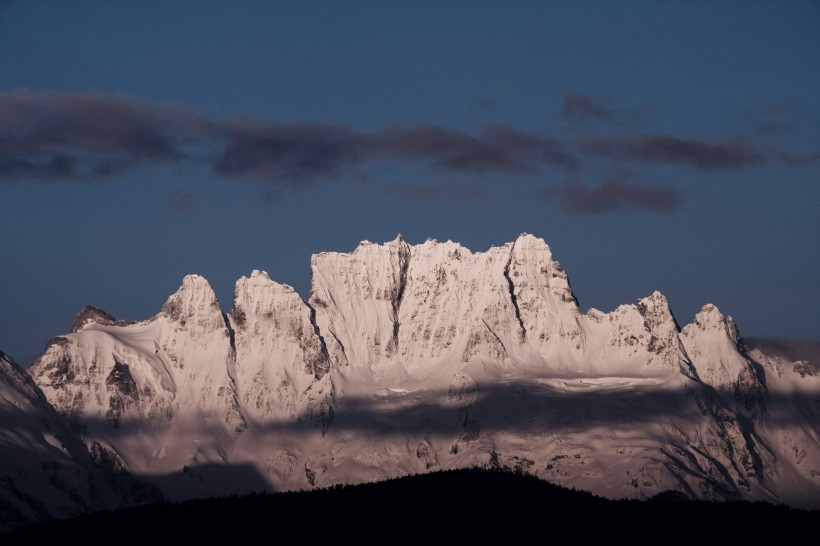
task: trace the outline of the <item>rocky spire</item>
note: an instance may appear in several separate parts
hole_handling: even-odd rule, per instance
[[[705,304],[695,317],[693,322],[682,329],[680,339],[701,380],[734,399],[740,409],[753,414],[764,407],[766,390],[753,365],[739,349],[739,332],[731,317],[724,316],[714,304]]]
[[[225,324],[220,306],[213,289],[205,278],[195,274],[185,275],[179,289],[170,296],[160,311],[160,315],[164,316],[192,335],[206,335],[217,330],[224,329]]]

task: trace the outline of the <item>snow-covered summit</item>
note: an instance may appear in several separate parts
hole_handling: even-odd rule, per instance
[[[818,380],[809,367],[747,354],[733,321],[709,304],[681,329],[665,296],[658,292],[607,313],[594,309],[582,313],[566,273],[543,238],[524,233],[512,242],[477,252],[451,241],[410,244],[400,235],[382,245],[364,241],[350,252],[324,252],[311,256],[311,287],[307,302],[293,289],[257,269],[236,281],[232,310],[222,310],[209,283],[198,275],[186,276],[155,317],[128,324],[92,307],[82,311],[71,333],[54,338],[30,372],[52,405],[78,425],[86,444],[135,474],[152,476],[171,498],[244,491],[256,483],[217,477],[224,465],[248,465],[267,488],[284,489],[385,478],[432,469],[482,465],[506,466],[609,496],[649,497],[671,488],[692,497],[776,499],[805,504],[820,491],[820,443],[816,437]],[[789,395],[801,392],[800,413],[793,413]],[[182,473],[183,480],[161,478]]]
[[[179,289],[171,295],[161,309],[161,314],[195,335],[205,335],[216,330],[224,328],[221,309],[215,293],[209,283],[204,277],[195,274],[185,275]]]
[[[765,408],[765,382],[758,372],[753,362],[748,358],[740,344],[740,333],[731,316],[724,316],[714,304],[706,304],[696,315],[693,322],[682,329],[680,339],[701,380],[714,387],[727,393],[748,412],[754,413]]]
[[[740,336],[739,331],[732,317],[728,315],[724,316],[716,305],[707,302],[696,315],[692,325],[702,331],[716,330],[725,332],[732,342],[736,344],[740,342]]]

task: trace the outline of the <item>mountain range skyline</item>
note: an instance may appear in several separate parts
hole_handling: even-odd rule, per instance
[[[388,513],[429,517],[431,497],[456,510],[431,508],[452,531],[521,531],[511,522],[560,507],[635,534],[630,522],[665,513],[669,521],[729,521],[725,534],[757,534],[764,519],[774,534],[815,518],[820,508],[820,140],[820,2],[800,0],[761,2],[455,1],[95,2],[0,0],[0,514],[4,539],[105,535],[147,520],[191,539],[218,529],[237,539],[271,523],[260,514],[276,512],[296,528],[312,529],[331,506],[347,503],[322,528],[362,535],[356,522],[370,502]],[[495,503],[511,514],[474,525],[473,516]]]
[[[81,308],[90,303],[126,320],[150,316],[188,273],[206,276],[223,304],[231,300],[234,280],[257,268],[309,298],[308,266],[313,252],[351,250],[360,240],[390,241],[400,232],[415,245],[430,237],[485,250],[526,232],[545,237],[574,280],[574,290],[583,307],[610,310],[659,290],[685,323],[708,301],[737,318],[747,336],[818,339],[820,328],[820,169],[820,74],[813,68],[819,47],[820,6],[810,2],[712,4],[580,2],[569,7],[526,1],[509,6],[477,1],[468,11],[455,2],[382,4],[377,2],[247,5],[182,1],[147,8],[123,2],[67,4],[0,1],[0,249],[5,263],[0,270],[0,348],[27,365],[56,332],[65,331]]]
[[[363,241],[351,252],[316,253],[311,260],[311,290],[307,300],[258,269],[236,281],[230,309],[223,309],[206,278],[189,274],[151,317],[135,322],[122,321],[97,308],[84,308],[69,331],[52,337],[43,353],[27,371],[0,354],[0,440],[4,461],[0,477],[0,528],[164,499],[173,501],[265,491],[292,491],[387,480],[407,475],[466,468],[504,469],[615,499],[651,499],[660,496],[717,501],[757,500],[816,510],[820,497],[820,444],[817,440],[818,345],[746,344],[735,321],[713,304],[705,304],[690,322],[678,323],[665,296],[658,291],[608,312],[580,309],[567,273],[543,239],[524,233],[515,240],[479,253],[451,241],[410,244],[400,236],[381,245]]]

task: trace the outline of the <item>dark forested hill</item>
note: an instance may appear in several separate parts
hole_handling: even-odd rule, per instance
[[[191,543],[272,544],[281,541],[307,543],[335,538],[353,539],[365,542],[460,543],[467,539],[512,539],[532,537],[547,543],[554,540],[625,539],[638,543],[678,541],[685,538],[702,541],[777,538],[815,536],[820,526],[820,512],[801,511],[763,503],[714,503],[686,501],[672,494],[648,501],[611,501],[582,492],[562,488],[529,476],[506,472],[479,470],[459,470],[401,478],[384,482],[310,491],[154,504],[39,525],[0,537],[0,543],[67,543],[144,544]]]

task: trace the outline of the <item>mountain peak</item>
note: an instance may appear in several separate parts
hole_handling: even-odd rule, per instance
[[[77,315],[72,325],[71,332],[75,333],[83,329],[90,323],[95,323],[103,325],[124,325],[128,322],[118,320],[114,317],[102,309],[89,305],[85,305]]]
[[[189,302],[197,301],[207,303],[209,306],[215,304],[218,309],[219,305],[214,291],[207,279],[197,274],[189,274],[184,277],[180,286],[177,291],[172,297],[178,296]]]
[[[656,321],[669,321],[674,322],[677,328],[677,323],[669,305],[667,298],[660,292],[655,289],[652,294],[637,301],[638,309],[645,318],[649,315],[653,316]]]
[[[235,285],[232,315],[236,318],[252,312],[254,308],[269,308],[273,299],[283,294],[289,295],[293,294],[301,301],[293,288],[286,284],[279,283],[271,279],[267,272],[258,270],[252,270],[250,277],[242,277],[236,281]]]
[[[740,340],[740,333],[732,317],[727,315],[723,315],[718,307],[712,303],[707,303],[702,307],[701,311],[696,314],[693,324],[701,331],[723,331],[736,346]]]
[[[550,248],[544,239],[532,235],[525,232],[519,235],[514,244],[517,248],[528,249],[536,249],[546,251],[552,257],[552,253]]]
[[[725,318],[718,307],[710,303],[706,303],[696,315],[693,322],[702,330],[721,328],[725,327]]]
[[[211,286],[205,278],[196,274],[189,274],[184,277],[181,285],[175,293],[171,295],[161,309],[160,314],[184,327],[192,322],[196,324],[193,330],[204,332],[209,332],[219,328],[224,328],[224,322],[221,309],[215,293]]]
[[[650,334],[650,338],[647,348],[649,352],[659,356],[661,361],[670,366],[679,363],[678,352],[678,336],[680,328],[672,312],[667,299],[663,294],[656,290],[651,295],[636,301],[636,307],[644,320],[644,324]]]
[[[270,280],[270,275],[266,272],[267,271],[254,269],[251,273],[250,278],[253,279],[258,277]]]
[[[202,287],[206,287],[210,288],[210,285],[206,278],[197,274],[188,274],[183,277],[182,286],[183,288]]]
[[[248,290],[252,287],[267,289],[271,289],[282,290],[286,292],[295,292],[295,289],[289,285],[277,282],[271,279],[269,275],[266,271],[254,269],[248,278],[244,276],[237,280],[235,284],[235,294],[241,290]]]
[[[668,307],[668,300],[660,291],[656,290],[649,295],[637,301],[640,304],[647,305],[651,305],[664,306]]]

